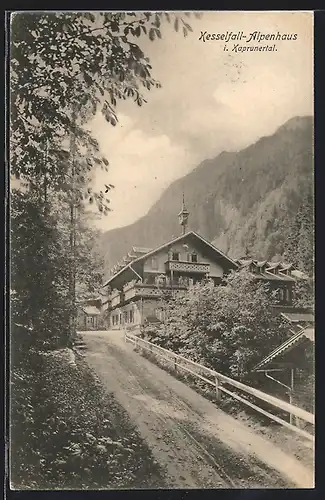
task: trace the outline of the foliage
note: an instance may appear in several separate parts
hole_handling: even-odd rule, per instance
[[[294,305],[298,307],[306,308],[314,310],[315,300],[314,301],[315,296],[315,284],[313,278],[308,278],[304,280],[297,280],[294,287],[295,291]]]
[[[314,204],[311,186],[307,186],[302,197],[294,220],[292,226],[290,234],[288,236],[285,246],[285,255],[290,262],[291,262],[299,269],[306,272],[309,276],[313,276],[314,272]]]
[[[70,229],[67,214],[58,208],[49,212],[47,204],[33,191],[24,193],[18,190],[13,190],[11,196],[11,291],[11,323],[31,328],[30,330],[12,329],[12,351],[14,356],[18,356],[19,352],[27,347],[23,335],[30,331],[29,340],[31,344],[52,347],[69,344],[70,332],[69,318],[73,313],[69,278],[71,267],[76,267],[76,285],[79,290],[94,292],[101,283],[101,262],[92,252],[94,233],[87,226],[84,217],[79,217],[77,223],[78,236],[73,255],[69,247]]]
[[[101,258],[96,250],[96,243],[100,233],[92,227],[93,220],[92,215],[83,205],[79,205],[78,209],[76,210],[74,223],[75,237],[73,264],[75,268],[76,289],[77,295],[97,293],[102,283],[102,277],[103,263]],[[60,238],[62,251],[68,248],[70,243],[71,222],[69,213],[62,211],[61,205],[58,204],[52,209],[57,219],[60,232]]]
[[[10,73],[11,95],[11,174],[20,180],[20,187],[25,194],[13,193],[13,207],[18,204],[18,212],[13,214],[12,241],[13,263],[13,289],[16,295],[14,317],[25,326],[29,320],[39,336],[54,330],[65,331],[67,323],[66,313],[75,314],[74,298],[76,285],[83,283],[82,292],[94,290],[100,281],[99,264],[90,248],[95,235],[86,225],[85,201],[96,205],[99,211],[106,214],[111,210],[106,194],[115,187],[108,181],[103,190],[94,193],[89,185],[90,175],[96,166],[108,170],[109,161],[101,156],[98,143],[86,128],[88,121],[99,109],[113,126],[117,123],[116,107],[118,99],[133,98],[140,107],[145,101],[142,92],[161,85],[152,78],[150,62],[137,43],[139,37],[160,38],[162,21],[173,22],[176,31],[182,22],[184,37],[191,27],[177,16],[161,13],[48,12],[30,13],[14,13],[11,18],[11,69]]]
[[[155,331],[145,332],[152,341],[223,373],[241,379],[247,376],[251,368],[277,345],[283,341],[287,334],[287,328],[280,317],[274,315],[270,302],[270,293],[266,286],[256,281],[252,275],[244,271],[229,274],[223,286],[215,287],[208,283],[194,285],[184,297],[175,299],[166,304],[166,314],[164,323]]]
[[[71,263],[71,257],[60,239],[60,233],[57,221],[53,215],[46,212],[45,204],[39,200],[35,193],[24,193],[13,189],[11,196],[11,225],[10,229],[11,243],[11,288],[12,292],[11,309],[11,319],[13,324],[17,323],[30,328],[33,333],[34,342],[41,341],[55,346],[59,338],[63,341],[67,338],[69,321],[70,309],[68,298],[68,290],[66,279]],[[16,329],[12,330],[12,340],[19,342],[15,335]],[[15,343],[16,347],[19,351],[19,346]]]
[[[143,487],[156,488],[158,482],[162,482],[159,469],[154,463],[151,453],[131,424],[126,413],[118,404],[112,395],[105,393],[98,380],[84,362],[78,358],[75,365],[68,362],[67,349],[51,352],[53,353],[30,352],[22,365],[17,365],[12,373],[11,380],[12,399],[11,416],[11,477],[12,487],[20,489],[106,489]]]
[[[173,22],[177,31],[182,23],[184,36],[191,30],[190,26],[176,14],[160,13],[140,13],[70,12],[54,13],[46,12],[36,13],[13,13],[11,21],[11,142],[15,146],[12,150],[11,169],[13,174],[22,179],[32,180],[44,170],[44,153],[47,139],[51,139],[47,154],[47,162],[45,166],[49,182],[53,188],[61,190],[69,170],[69,162],[64,161],[66,149],[63,144],[73,133],[76,150],[87,162],[78,162],[76,175],[82,177],[97,165],[107,169],[108,161],[100,155],[98,143],[83,126],[99,109],[113,127],[117,122],[116,106],[119,99],[132,99],[140,106],[146,102],[142,92],[161,85],[151,77],[152,66],[138,44],[139,37],[148,36],[150,40],[162,37],[161,30],[164,21]]]
[[[111,210],[106,194],[115,187],[107,181],[104,189],[95,194],[89,185],[90,174],[99,166],[107,171],[109,163],[101,154],[98,143],[87,129],[87,122],[100,110],[111,126],[117,123],[116,105],[119,99],[133,99],[141,107],[146,101],[142,92],[161,85],[151,77],[151,64],[137,43],[138,37],[161,38],[161,21],[173,22],[177,31],[181,25],[184,37],[192,28],[177,15],[165,13],[144,13],[27,12],[11,14],[10,75],[11,125],[10,173],[19,181],[20,189],[11,191],[11,294],[12,300],[11,323],[12,422],[13,427],[12,442],[13,481],[16,487],[37,488],[64,488],[132,485],[139,479],[142,465],[151,468],[147,450],[139,446],[140,456],[127,446],[134,434],[121,414],[125,434],[129,433],[124,443],[115,436],[109,413],[112,408],[105,406],[105,398],[89,373],[72,371],[60,363],[42,359],[38,350],[69,345],[71,319],[75,313],[75,290],[83,294],[96,289],[101,279],[98,260],[92,250],[95,234],[90,228],[84,202],[96,204],[99,211],[106,214]]]

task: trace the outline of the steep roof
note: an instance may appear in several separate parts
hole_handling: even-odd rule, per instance
[[[195,238],[202,246],[202,244],[211,251],[215,253],[219,259],[225,261],[230,268],[234,269],[238,269],[238,264],[233,260],[197,233],[193,231],[186,232],[187,233],[167,242],[160,246],[141,255],[124,266],[120,269],[112,276],[105,282],[103,286],[107,286],[114,278],[122,273],[125,269],[130,268],[133,264],[144,260],[167,247],[174,244],[187,238]],[[136,249],[139,250],[139,248]]]
[[[306,328],[302,328],[296,333],[277,347],[266,357],[259,363],[254,367],[252,371],[256,371],[264,369],[274,361],[281,356],[302,343],[307,340],[314,342],[315,334],[313,327],[308,327]]]

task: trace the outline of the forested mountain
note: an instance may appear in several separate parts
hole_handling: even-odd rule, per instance
[[[183,191],[185,192],[186,204],[190,212],[189,229],[196,231],[232,257],[247,255],[263,259],[276,259],[281,257],[310,272],[313,267],[313,117],[305,116],[292,118],[277,130],[273,135],[259,139],[256,143],[238,152],[223,152],[215,158],[206,160],[186,176],[171,184],[147,214],[132,225],[108,231],[102,235],[99,242],[100,250],[105,259],[105,273],[135,245],[150,247],[154,247],[181,233],[177,215],[180,209]]]

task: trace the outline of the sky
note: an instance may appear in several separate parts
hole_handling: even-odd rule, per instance
[[[101,151],[111,163],[108,172],[96,171],[93,180],[94,189],[102,189],[104,184],[111,183],[116,187],[110,194],[112,211],[106,216],[99,217],[96,223],[99,230],[107,230],[131,224],[145,214],[172,182],[188,173],[205,159],[217,156],[222,151],[237,151],[253,143],[261,137],[272,133],[292,116],[313,115],[313,16],[311,12],[204,12],[201,19],[185,18],[193,30],[185,39],[181,33],[175,32],[167,22],[162,27],[162,39],[151,42],[148,38],[139,39],[139,46],[149,58],[153,69],[151,75],[162,83],[162,88],[146,92],[147,103],[140,107],[131,100],[118,103],[117,112],[119,121],[115,128],[108,124],[100,113],[87,125],[99,142]],[[257,31],[263,34],[297,34],[296,40],[238,42],[230,40],[227,44],[228,51],[224,50],[225,42],[218,40],[200,40],[201,31],[209,33],[243,32],[248,38],[250,33]],[[237,42],[241,46],[276,45],[277,51],[236,52],[232,50]]]

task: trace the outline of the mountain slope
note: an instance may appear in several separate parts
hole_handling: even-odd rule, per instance
[[[106,271],[130,250],[133,245],[154,247],[180,234],[177,216],[180,209],[183,189],[185,193],[187,207],[190,212],[189,227],[217,245],[222,250],[234,258],[249,253],[259,258],[272,258],[297,254],[298,240],[302,238],[306,248],[305,239],[311,238],[312,223],[313,165],[313,121],[311,116],[293,118],[280,127],[273,135],[259,139],[256,143],[238,152],[223,152],[215,158],[204,161],[188,175],[172,183],[144,217],[131,225],[106,232],[101,237],[99,242],[100,250],[105,259]],[[297,224],[297,213],[301,219]]]

